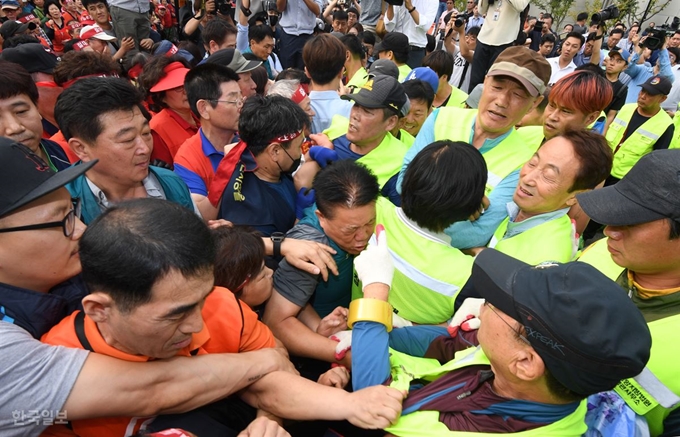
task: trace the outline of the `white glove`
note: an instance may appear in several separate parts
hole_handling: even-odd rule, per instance
[[[343,359],[347,352],[347,351],[351,349],[352,335],[352,330],[347,330],[345,331],[341,331],[334,334],[329,337],[330,339],[339,342],[336,346],[335,353],[335,359],[339,361],[339,360]]]
[[[380,224],[376,226],[376,236],[377,244],[369,244],[367,248],[353,260],[357,276],[361,280],[363,288],[372,283],[382,283],[391,286],[394,269],[393,261],[388,249],[387,240],[387,234],[383,225]]]
[[[392,322],[393,328],[397,328],[413,326],[413,324],[411,321],[407,320],[395,313],[393,313],[393,318]]]
[[[479,318],[481,306],[485,303],[485,299],[479,298],[466,298],[458,310],[454,315],[447,329],[451,337],[455,337],[460,329],[466,332],[478,329],[480,325],[480,320]]]

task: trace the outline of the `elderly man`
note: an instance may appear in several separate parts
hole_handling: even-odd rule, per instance
[[[514,126],[530,111],[541,103],[542,96],[551,73],[550,65],[540,54],[523,47],[511,47],[502,52],[487,74],[477,112],[459,108],[438,108],[430,115],[421,129],[414,144],[405,155],[398,187],[411,160],[426,146],[437,140],[467,141],[479,150],[485,158],[489,174],[486,191],[491,205],[478,220],[455,223],[445,231],[451,238],[451,245],[461,249],[483,246],[487,244],[497,227],[507,216],[505,206],[511,199],[517,185],[517,171],[535,152],[537,145],[529,146],[515,130]]]
[[[400,342],[400,350],[390,350],[388,332],[392,329],[391,306],[387,303],[393,268],[385,239],[389,231],[378,232],[378,242],[355,260],[356,271],[364,285],[364,298],[352,302],[347,324],[353,328],[353,389],[389,382],[391,386],[410,391],[400,420],[386,431],[394,435],[442,436],[457,431],[488,433],[512,433],[532,430],[537,435],[581,435],[585,430],[586,405],[582,400],[591,394],[613,388],[621,379],[639,375],[649,358],[651,338],[644,319],[635,306],[617,286],[595,269],[582,263],[555,264],[533,267],[492,249],[479,253],[472,269],[471,284],[487,300],[480,313],[481,325],[478,331],[466,337],[444,335],[429,341]],[[423,327],[405,327],[392,333],[406,332]]]
[[[601,135],[581,129],[562,133],[545,142],[519,172],[519,182],[512,201],[507,206],[509,216],[500,224],[488,246],[533,265],[548,261],[567,262],[574,259],[578,246],[579,237],[569,214],[570,210],[576,203],[575,196],[580,193],[594,189],[604,181],[611,170],[613,155],[605,139]]]
[[[104,77],[81,79],[63,92],[57,103],[55,114],[61,130],[69,146],[83,163],[99,160],[99,165],[68,184],[68,188],[74,197],[80,198],[82,203],[82,219],[87,225],[112,203],[134,198],[152,197],[170,200],[191,209],[195,209],[187,185],[171,171],[149,165],[153,144],[149,123],[143,112],[141,94],[124,79]]]
[[[663,150],[652,152],[639,160],[620,182],[613,186],[578,195],[577,199],[582,208],[593,220],[606,225],[604,232],[607,238],[598,241],[585,250],[580,260],[592,264],[618,284],[622,295],[627,295],[638,308],[647,322],[654,341],[648,368],[653,375],[648,380],[661,380],[655,391],[648,387],[642,398],[630,399],[632,384],[620,384],[617,391],[638,414],[645,414],[652,436],[680,436],[680,370],[677,365],[677,333],[680,328],[680,220],[680,183],[677,173],[680,166],[680,150]],[[648,408],[640,411],[641,404]]]

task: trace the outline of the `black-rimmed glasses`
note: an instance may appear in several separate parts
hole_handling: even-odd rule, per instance
[[[57,227],[61,227],[64,234],[67,238],[72,236],[75,230],[77,219],[80,219],[81,215],[81,204],[80,199],[72,199],[73,206],[66,215],[63,220],[59,221],[8,228],[0,229],[0,233],[4,233],[24,231],[46,229]]]
[[[485,301],[484,305],[488,308],[495,314],[512,330],[518,335],[520,339],[526,343],[531,346],[531,344],[528,339],[514,328],[497,312],[495,310],[494,306],[487,301]]]

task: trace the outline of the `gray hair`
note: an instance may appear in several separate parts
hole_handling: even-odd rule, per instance
[[[290,99],[297,90],[300,84],[299,80],[291,79],[277,81],[269,87],[269,89],[266,96],[277,95]]]

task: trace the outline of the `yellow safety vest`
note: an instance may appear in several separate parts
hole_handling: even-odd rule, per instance
[[[501,142],[490,150],[482,154],[487,164],[488,176],[485,193],[487,195],[508,175],[519,168],[530,159],[537,149],[538,145],[534,146],[528,145],[515,129],[512,129],[509,135]],[[471,130],[477,115],[477,110],[445,107],[439,109],[434,129],[435,141],[443,140],[460,141],[469,143]]]
[[[637,109],[637,103],[632,103],[623,106],[609,127],[606,136],[610,146],[615,152],[611,176],[622,179],[641,157],[651,152],[655,143],[672,123],[671,119],[665,111],[661,110],[640,126],[637,130],[630,134],[626,140],[621,143],[623,136],[634,113]]]
[[[569,216],[565,214],[559,217],[537,225],[509,238],[503,238],[506,232],[509,221],[509,216],[504,220],[494,234],[488,246],[531,265],[536,265],[542,262],[551,261],[565,263],[573,260],[576,254],[578,241]]]
[[[390,359],[392,379],[391,386],[401,390],[408,390],[410,382],[416,379],[422,379],[428,381],[435,380],[444,374],[460,368],[469,366],[489,364],[488,358],[484,354],[480,347],[466,349],[455,354],[454,359],[441,366],[437,360],[413,357],[390,349]],[[402,415],[396,424],[385,430],[395,435],[401,437],[497,437],[499,433],[486,433],[459,431],[452,431],[445,425],[439,421],[439,411],[417,411],[410,414]],[[576,437],[581,436],[587,428],[584,422],[586,411],[586,401],[583,401],[573,413],[554,423],[523,432],[503,434],[505,435],[533,437]]]

